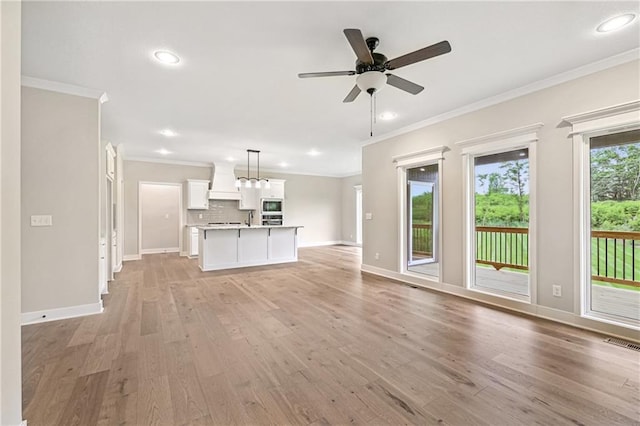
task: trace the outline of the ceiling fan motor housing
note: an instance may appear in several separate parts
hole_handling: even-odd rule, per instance
[[[356,62],[356,73],[361,74],[368,71],[376,71],[385,72],[386,68],[387,57],[380,53],[372,52],[372,56],[375,61],[371,64],[367,64],[362,62],[358,60]]]

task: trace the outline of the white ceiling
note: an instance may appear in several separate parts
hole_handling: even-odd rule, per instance
[[[217,162],[231,155],[246,165],[246,148],[261,149],[261,168],[276,170],[282,160],[290,165],[282,171],[330,175],[349,175],[360,171],[360,147],[369,140],[369,98],[362,93],[352,105],[341,102],[355,83],[355,76],[298,80],[297,73],[354,69],[355,56],[341,31],[345,28],[360,28],[365,36],[380,37],[379,51],[392,58],[446,39],[452,44],[452,53],[397,70],[396,74],[426,87],[417,97],[388,86],[378,94],[378,111],[396,111],[398,118],[389,122],[378,121],[374,133],[381,135],[485,98],[639,47],[640,41],[638,18],[631,26],[613,34],[596,34],[594,28],[604,19],[625,11],[639,12],[639,2],[593,2],[238,2],[192,3],[170,2],[23,2],[23,75],[105,90],[111,100],[103,106],[102,136],[115,144],[123,143],[128,157],[142,157],[195,162]],[[153,50],[168,49],[182,57],[180,66],[162,66],[152,59]],[[164,128],[174,129],[180,136],[169,139],[157,133]],[[306,154],[313,147],[322,153],[314,158]],[[162,147],[173,153],[166,156],[154,152]]]

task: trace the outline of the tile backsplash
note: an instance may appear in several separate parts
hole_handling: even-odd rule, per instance
[[[238,201],[230,200],[209,200],[209,206],[208,210],[187,210],[187,224],[205,224],[215,222],[237,222],[244,223],[248,218],[248,211],[244,211],[238,210]],[[203,218],[198,218],[201,213]]]

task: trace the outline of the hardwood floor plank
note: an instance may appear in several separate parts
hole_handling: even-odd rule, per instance
[[[172,425],[174,416],[171,400],[170,386],[168,376],[158,376],[154,377],[141,379],[138,386],[137,416],[136,417],[138,424],[143,425]]]
[[[507,312],[448,295],[418,289],[360,272],[359,248],[334,246],[300,249],[298,263],[202,273],[196,261],[171,254],[145,255],[141,261],[128,262],[110,285],[103,314],[23,327],[23,416],[31,425],[150,425],[375,424],[530,425],[535,424],[640,425],[640,353],[603,343],[603,336],[569,326]]]
[[[57,424],[68,426],[76,425],[80,426],[96,424],[98,419],[104,393],[108,379],[109,371],[102,371],[79,377],[60,420]]]

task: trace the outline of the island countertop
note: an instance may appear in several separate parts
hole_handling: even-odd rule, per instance
[[[232,224],[226,225],[214,225],[198,226],[199,266],[202,271],[206,271],[264,265],[297,261],[298,237],[298,229],[303,226],[289,225],[260,225],[252,226]]]
[[[297,225],[250,225],[252,226],[244,225],[234,225],[230,224],[228,225],[197,225],[196,227],[201,230],[232,230],[243,229],[241,230],[250,229],[259,229],[276,228],[280,229],[293,228],[303,228],[303,226]]]

